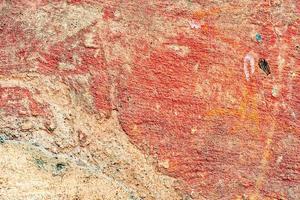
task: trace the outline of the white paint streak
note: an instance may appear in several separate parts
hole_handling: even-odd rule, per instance
[[[255,71],[255,61],[252,55],[251,54],[247,54],[244,58],[244,71],[247,82],[248,80],[249,82],[250,76],[248,68],[249,63],[251,68],[251,73],[252,75]]]

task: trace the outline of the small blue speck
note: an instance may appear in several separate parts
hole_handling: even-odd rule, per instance
[[[262,42],[262,36],[258,33],[257,32],[256,37],[257,42]]]

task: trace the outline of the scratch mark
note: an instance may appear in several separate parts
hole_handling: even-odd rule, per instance
[[[235,118],[239,118],[240,120],[236,122],[232,122],[232,127],[231,131],[234,133],[240,131],[245,129],[244,123],[254,124],[253,125],[253,126],[247,128],[250,133],[256,134],[259,132],[260,128],[260,117],[258,111],[258,104],[257,100],[255,96],[256,92],[246,87],[242,89],[242,98],[237,109],[219,108],[215,108],[206,113],[206,116],[211,117],[231,116]]]

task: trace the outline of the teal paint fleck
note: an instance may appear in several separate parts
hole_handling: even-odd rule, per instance
[[[257,32],[256,37],[257,42],[262,42],[262,36],[258,33]]]

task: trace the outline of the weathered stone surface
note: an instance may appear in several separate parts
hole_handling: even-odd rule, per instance
[[[3,0],[0,4],[0,110],[1,153],[0,164],[4,172],[0,176],[0,198],[5,199],[236,199],[300,199],[300,120],[300,67],[300,4],[295,0],[283,0],[253,1],[247,0],[229,1],[221,0],[127,1],[59,0],[55,1]]]

